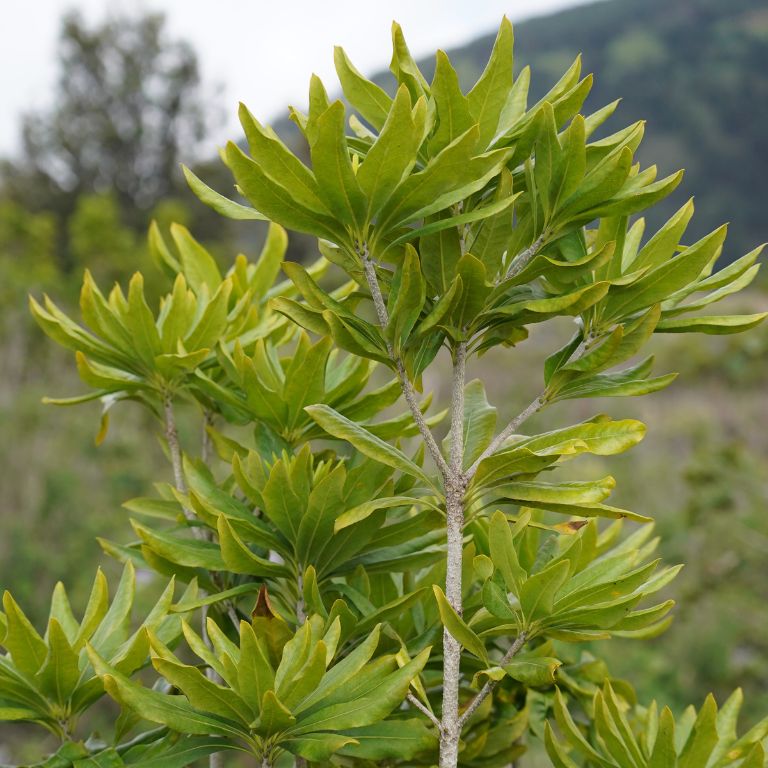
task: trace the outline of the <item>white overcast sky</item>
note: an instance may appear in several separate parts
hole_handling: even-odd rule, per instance
[[[238,100],[246,103],[254,114],[267,121],[285,113],[286,104],[304,105],[310,75],[317,72],[332,93],[337,83],[333,67],[333,45],[342,45],[356,65],[367,76],[387,66],[391,53],[390,23],[394,18],[402,25],[412,53],[417,57],[467,42],[481,34],[494,31],[504,13],[514,22],[574,5],[584,0],[350,0],[139,0],[2,0],[0,31],[0,156],[15,153],[20,145],[19,116],[23,111],[50,105],[57,77],[56,44],[62,13],[75,6],[81,9],[89,23],[100,22],[110,13],[145,11],[165,11],[171,36],[189,40],[199,54],[204,81],[225,85],[222,101],[229,121],[218,140],[233,133]]]

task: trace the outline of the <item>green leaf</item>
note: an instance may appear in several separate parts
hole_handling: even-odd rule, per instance
[[[637,270],[646,267],[657,268],[672,258],[694,212],[693,200],[691,199],[665,223],[665,224],[648,242],[639,252],[633,260],[623,267],[626,272],[630,266]]]
[[[334,215],[347,226],[352,227],[358,232],[362,232],[366,219],[368,202],[358,183],[351,163],[345,135],[345,110],[342,102],[338,99],[317,119],[317,138],[311,148],[313,170],[321,191]]]
[[[344,417],[326,405],[314,405],[305,408],[312,418],[328,433],[339,439],[348,441],[363,454],[425,482],[430,487],[435,488],[427,474],[399,450],[379,439],[357,424]]]
[[[586,222],[597,217],[604,217],[627,216],[651,207],[668,195],[678,186],[682,179],[683,172],[682,170],[657,182],[646,184],[640,181],[642,173],[627,181],[615,196],[591,209],[582,213],[583,218]],[[651,179],[655,176],[655,168],[647,171],[652,174]]]
[[[50,618],[55,618],[59,623],[68,641],[71,643],[75,640],[79,629],[79,625],[74,616],[64,586],[61,582],[57,582],[52,597],[50,613]],[[4,615],[0,620],[0,638],[5,636],[6,627],[4,626],[5,618]]]
[[[456,291],[456,268],[462,255],[459,233],[458,229],[451,224],[450,211],[445,211],[425,219],[425,226],[413,231],[420,235],[419,245],[422,269],[427,280],[441,298],[438,303],[446,307],[452,302],[452,297],[447,299],[447,294]],[[430,234],[425,228],[447,221],[449,225]]]
[[[154,756],[145,758],[142,756],[137,762],[130,762],[130,768],[184,768],[203,757],[224,751],[235,751],[248,752],[244,748],[230,741],[214,736],[187,736],[180,739],[168,749]]]
[[[8,629],[2,644],[12,656],[15,667],[24,675],[31,678],[38,672],[43,665],[48,654],[48,647],[16,603],[8,591],[3,594],[3,605]]]
[[[494,277],[499,274],[501,268],[503,256],[513,234],[514,226],[514,207],[508,207],[495,214],[482,218],[482,224],[475,228],[475,232],[468,250],[486,266],[486,273],[489,278]],[[509,198],[513,200],[518,196],[513,194],[513,176],[507,168],[502,168],[493,200],[494,204]]]
[[[157,224],[156,220],[153,219],[150,225],[148,233],[148,244],[152,258],[159,270],[172,280],[181,272],[181,266],[179,262],[172,254],[168,248]]]
[[[681,254],[660,265],[630,285],[612,290],[607,301],[604,315],[605,319],[628,316],[662,301],[694,280],[711,260],[724,241],[727,227],[724,225],[688,248]]]
[[[309,695],[296,709],[297,716],[304,712],[313,710],[316,706],[336,692],[345,691],[347,683],[352,680],[369,661],[373,655],[379,642],[380,636],[380,627],[376,626],[367,638],[348,655],[327,672],[314,692]],[[328,620],[332,620],[335,614],[333,608]]]
[[[306,733],[299,737],[290,738],[280,742],[281,747],[292,753],[314,762],[329,760],[331,756],[347,745],[356,743],[352,737],[328,733]]]
[[[622,149],[609,155],[585,176],[575,191],[553,219],[553,224],[564,223],[614,195],[623,185],[629,174],[632,163],[632,151],[625,145]]]
[[[514,660],[501,666],[503,670],[512,678],[528,686],[539,687],[546,686],[555,683],[557,668],[563,665],[558,659],[549,657],[539,657],[521,660]]]
[[[489,541],[492,561],[502,574],[508,591],[512,592],[520,599],[521,590],[527,577],[525,570],[519,564],[514,543],[514,537],[506,518],[502,512],[496,511],[491,520],[489,534]],[[530,512],[522,516],[515,527],[516,533],[523,529],[530,518]]]
[[[108,587],[106,579],[99,567],[95,580],[77,636],[72,644],[72,648],[75,653],[79,653],[104,619],[108,611],[109,606],[108,597]]]
[[[631,613],[614,625],[617,630],[637,630],[645,628],[665,616],[674,605],[674,600],[669,600],[664,603],[658,605],[654,607]]]
[[[430,156],[434,156],[475,125],[476,121],[470,112],[469,100],[463,95],[459,86],[457,73],[451,65],[446,54],[438,49],[436,60],[436,66],[434,78],[431,87],[431,94],[437,105],[439,122],[436,130],[429,142],[428,148]]]
[[[173,614],[190,612],[204,606],[213,605],[219,602],[237,597],[257,591],[258,591],[258,585],[253,583],[245,583],[221,592],[217,592],[192,600],[183,600],[169,608],[169,613]]]
[[[457,264],[457,270],[462,282],[462,293],[453,311],[453,325],[459,329],[463,329],[474,321],[483,309],[486,301],[493,288],[486,283],[486,269],[483,263],[470,254],[464,254]]]
[[[218,531],[222,557],[227,568],[236,574],[247,574],[259,577],[269,577],[274,578],[288,575],[289,571],[286,567],[255,555],[243,542],[234,530],[223,513],[218,517]]]
[[[429,96],[430,92],[428,84],[416,64],[408,48],[401,27],[397,22],[392,23],[392,32],[393,54],[390,64],[390,69],[400,84],[405,83],[414,102],[421,96]]]
[[[422,505],[439,511],[440,508],[429,502],[418,498],[405,496],[396,496],[392,497],[384,497],[360,504],[346,511],[335,520],[334,531],[337,533],[343,529],[367,518],[374,512],[378,510],[406,506]]]
[[[262,491],[264,510],[269,518],[283,535],[293,544],[297,541],[299,528],[305,509],[292,487],[286,466],[282,461],[278,461],[273,467],[268,480]]]
[[[333,342],[330,336],[325,336],[314,345],[308,349],[300,365],[286,371],[286,379],[284,387],[283,396],[288,405],[288,418],[287,429],[294,430],[300,417],[306,418],[303,408],[307,405],[312,405],[320,401],[325,394],[325,376],[326,366]]]
[[[548,402],[556,402],[561,400],[583,398],[614,397],[639,396],[655,392],[665,388],[671,384],[678,374],[670,374],[652,379],[627,381],[622,378],[614,381],[612,375],[601,374],[595,377],[580,381],[570,387],[565,388],[558,393]]]
[[[422,138],[412,115],[410,97],[406,87],[400,86],[391,109],[385,119],[380,134],[368,152],[364,161],[357,171],[357,179],[361,189],[368,199],[366,220],[372,220],[389,198],[405,174],[413,166]],[[340,48],[335,49],[343,56]]]
[[[68,640],[60,624],[54,617],[49,620],[48,641],[48,650],[45,660],[35,676],[41,691],[63,706],[74,690],[80,676],[80,671],[78,667],[78,655],[74,653]]]
[[[293,199],[313,212],[325,216],[332,216],[331,211],[323,198],[323,194],[317,180],[313,174],[285,145],[269,128],[265,130],[241,102],[238,113],[240,120],[247,137],[251,155],[273,181],[286,189]]]
[[[512,25],[505,16],[502,21],[487,65],[482,75],[467,96],[471,115],[480,126],[480,147],[486,148],[496,134],[503,108],[513,87],[513,49],[514,35]]]
[[[438,741],[434,731],[428,728],[419,719],[399,720],[386,720],[376,724],[359,728],[354,728],[344,731],[342,735],[352,738],[358,743],[344,746],[338,750],[338,754],[359,759],[375,760],[396,759],[409,760],[419,753],[437,748]]]
[[[239,204],[219,194],[205,184],[186,167],[182,163],[182,168],[187,182],[194,193],[201,201],[226,218],[237,220],[267,220],[267,218],[254,209]]]
[[[383,130],[393,105],[393,101],[381,88],[362,76],[352,64],[341,47],[335,46],[334,51],[334,63],[344,93],[349,101],[371,125],[378,130]]]
[[[196,325],[192,327],[184,341],[185,346],[192,351],[204,348],[213,348],[219,340],[227,326],[227,310],[229,297],[232,289],[231,279],[226,279],[218,287]]]
[[[624,631],[611,629],[611,636],[627,638],[639,640],[652,639],[661,635],[669,628],[674,619],[674,616],[670,616],[660,621],[650,625],[642,629],[634,630],[628,630]]]
[[[586,171],[585,138],[585,121],[581,115],[576,115],[567,129],[563,138],[563,146],[559,157],[555,159],[552,170],[548,193],[549,205],[552,212],[556,212],[561,204],[573,194],[583,178]]]
[[[400,183],[378,215],[376,229],[381,234],[389,232],[418,218],[423,218],[425,214],[417,215],[443,194],[455,188],[465,174],[479,137],[479,129],[475,126],[466,132],[429,161],[424,170],[410,175]]]
[[[600,455],[614,455],[629,449],[641,441],[645,435],[646,429],[645,425],[638,421],[630,419],[614,421],[600,419],[546,433],[520,441],[511,450],[523,447],[538,455],[567,454],[579,455],[583,450]]]
[[[88,655],[97,675],[103,680],[106,692],[120,703],[138,712],[147,720],[163,724],[182,733],[205,735],[216,735],[228,737],[241,738],[248,735],[247,730],[239,726],[234,722],[198,711],[189,704],[184,697],[165,695],[138,685],[116,671],[105,662],[89,645]]]
[[[389,621],[419,603],[426,591],[426,587],[412,592],[396,599],[386,604],[372,613],[367,615],[359,621],[355,629],[355,634],[368,632],[372,628],[384,622]]]
[[[566,706],[565,701],[560,690],[556,687],[555,697],[553,705],[554,714],[559,728],[570,744],[576,748],[583,756],[593,764],[602,768],[615,768],[615,764],[604,758],[587,742],[574,722]]]
[[[240,622],[240,659],[237,665],[237,674],[239,689],[242,696],[255,713],[260,713],[263,698],[268,690],[274,690],[275,684],[275,675],[268,658],[268,654],[257,639],[253,629],[247,622]]]
[[[132,512],[150,517],[171,520],[175,522],[182,511],[181,506],[175,501],[167,501],[162,499],[146,498],[136,498],[124,503],[122,506]]]
[[[267,691],[263,697],[260,717],[250,726],[253,731],[264,738],[267,738],[277,733],[285,730],[296,723],[296,719],[291,713],[278,699],[273,691]]]
[[[193,707],[203,712],[211,713],[241,723],[246,726],[253,720],[255,714],[240,696],[231,689],[209,680],[198,668],[184,665],[156,657],[152,660],[155,668],[168,682],[182,691]]]
[[[513,500],[523,506],[531,506],[535,504],[542,504],[545,509],[547,504],[596,504],[605,500],[610,494],[611,489],[615,487],[615,482],[611,476],[599,481],[579,481],[556,483],[546,483],[536,480],[507,483],[493,488],[493,493],[507,499]]]
[[[463,214],[452,216],[442,215],[437,219],[420,227],[409,231],[392,241],[390,248],[418,237],[424,237],[451,228],[456,228],[457,233],[467,224],[487,219],[504,211],[509,211],[511,217],[511,206],[520,193],[516,195],[510,195],[476,208]]]
[[[560,561],[540,572],[529,577],[522,586],[520,590],[520,604],[525,617],[528,623],[546,618],[552,614],[554,605],[554,597],[568,576],[569,566],[568,561]]]
[[[427,648],[405,666],[387,675],[379,682],[362,693],[349,692],[353,698],[318,710],[300,719],[295,728],[291,729],[292,734],[299,734],[322,730],[343,731],[350,728],[371,725],[383,719],[397,706],[402,702],[406,695],[411,682],[422,670],[428,658],[431,648]],[[379,659],[385,662],[388,667],[390,662],[385,659]]]
[[[405,256],[401,264],[396,269],[390,291],[388,305],[389,321],[385,330],[384,334],[397,354],[405,343],[412,329],[418,318],[425,299],[426,285],[422,275],[418,253],[412,246],[406,245]]]
[[[656,333],[681,333],[698,332],[713,335],[725,335],[739,333],[750,329],[758,325],[764,320],[768,313],[758,313],[760,314],[729,316],[716,316],[685,318],[659,321],[655,329]]]
[[[568,755],[554,736],[549,721],[545,721],[545,748],[555,768],[577,768],[576,764]]]
[[[717,706],[713,696],[709,694],[699,713],[693,728],[685,745],[678,758],[678,768],[693,768],[700,765],[706,765],[710,755],[719,741],[716,725]]]
[[[152,530],[134,520],[130,520],[133,528],[143,541],[154,551],[162,557],[183,566],[197,567],[219,571],[226,570],[226,565],[223,560],[219,546],[212,543],[200,540],[184,538]]]
[[[347,244],[348,238],[335,220],[326,215],[318,213],[303,205],[292,197],[289,191],[268,176],[262,167],[244,154],[232,141],[227,144],[227,157],[236,179],[244,194],[254,206],[270,219],[284,227],[342,244]]]
[[[296,547],[296,555],[300,564],[305,568],[312,564],[333,535],[334,531],[334,521],[339,509],[343,508],[342,491],[346,475],[345,466],[341,464],[315,486],[310,495],[306,512],[302,518],[298,533]]]
[[[171,234],[179,251],[182,271],[188,283],[196,294],[200,292],[202,284],[206,284],[211,293],[217,290],[222,282],[221,274],[212,256],[192,237],[187,228],[174,222],[171,226]]]
[[[559,162],[562,149],[557,133],[554,112],[551,103],[545,102],[543,106],[544,114],[544,124],[535,145],[535,159],[534,172],[535,184],[542,207],[545,221],[550,219],[550,203],[551,195],[549,191],[554,166]]]
[[[471,653],[483,661],[486,666],[490,664],[487,651],[482,641],[459,616],[450,604],[441,589],[437,585],[433,585],[433,589],[438,605],[442,622],[453,638]]]
[[[154,359],[163,352],[159,335],[156,327],[154,318],[144,298],[143,279],[140,273],[136,273],[130,281],[128,300],[128,310],[124,317],[124,322],[131,337],[134,348],[141,361],[151,368],[154,367]]]
[[[669,708],[665,707],[662,711],[659,720],[658,732],[651,756],[648,763],[648,768],[675,768],[677,761],[674,739],[675,725],[673,717]]]

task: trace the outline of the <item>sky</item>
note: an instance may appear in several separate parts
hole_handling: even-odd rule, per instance
[[[391,55],[390,25],[393,19],[401,23],[412,54],[417,58],[441,48],[452,48],[496,29],[504,13],[514,22],[575,5],[585,0],[388,0],[381,2],[354,0],[138,0],[5,0],[0,28],[0,156],[14,155],[20,147],[20,114],[51,105],[57,80],[56,43],[62,14],[74,6],[81,10],[89,24],[100,23],[110,14],[165,11],[169,35],[188,40],[198,52],[204,82],[225,86],[221,100],[228,120],[213,139],[222,142],[235,132],[237,103],[242,100],[257,117],[268,121],[285,114],[287,104],[305,105],[310,74],[318,74],[332,94],[338,89],[333,64],[333,45],[341,45],[363,75],[370,75],[387,66]]]

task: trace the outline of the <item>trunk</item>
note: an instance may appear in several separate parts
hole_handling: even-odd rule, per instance
[[[458,345],[454,355],[451,407],[451,447],[449,473],[446,479],[447,545],[446,598],[460,617],[463,613],[462,596],[462,575],[464,504],[465,483],[463,477],[464,383],[465,375],[466,342]],[[457,765],[461,726],[459,720],[459,695],[461,646],[445,628],[443,641],[444,665],[443,689],[442,728],[440,743],[440,768],[453,768]]]
[[[440,768],[453,768],[457,765],[459,742],[461,730],[459,724],[459,694],[461,646],[444,627],[443,651],[444,659],[442,726],[440,749]],[[464,512],[460,494],[454,488],[448,491],[447,516],[447,554],[446,597],[458,614],[462,615],[462,531]]]

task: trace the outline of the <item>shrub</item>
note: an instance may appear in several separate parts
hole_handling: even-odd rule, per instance
[[[646,640],[669,627],[672,600],[652,601],[680,567],[659,567],[648,517],[609,505],[614,479],[558,481],[552,471],[585,452],[607,457],[630,449],[644,437],[645,425],[600,414],[579,424],[528,437],[519,431],[530,416],[565,399],[641,396],[671,385],[675,373],[651,378],[653,358],[633,361],[653,333],[734,333],[752,328],[765,316],[686,316],[747,285],[756,274],[756,250],[715,273],[725,234],[724,225],[694,244],[680,245],[694,208],[690,202],[645,242],[641,213],[676,188],[681,172],[656,182],[656,170],[632,164],[644,127],[636,123],[594,143],[588,137],[613,113],[615,103],[585,117],[579,114],[591,85],[577,61],[541,101],[527,108],[528,70],[512,79],[512,26],[504,19],[486,70],[467,96],[442,51],[430,86],[417,69],[398,25],[393,26],[395,98],[361,76],[339,48],[336,69],[353,113],[347,137],[345,107],[313,76],[308,114],[291,113],[311,148],[311,171],[242,106],[240,113],[251,156],[230,142],[223,156],[250,208],[217,194],[187,171],[188,182],[204,202],[228,217],[272,220],[266,246],[255,265],[240,256],[224,278],[206,251],[181,226],[174,229],[177,256],[152,228],[149,242],[157,263],[176,280],[156,318],[143,299],[141,275],[105,298],[87,274],[82,296],[83,329],[50,303],[32,305],[37,320],[55,341],[75,350],[82,379],[95,390],[83,399],[139,401],[162,421],[175,484],[158,483],[158,498],[128,501],[137,541],[102,545],[115,558],[201,589],[167,609],[172,615],[202,609],[201,633],[182,623],[186,643],[203,664],[187,665],[148,619],[134,641],[161,676],[153,690],[142,686],[94,641],[80,661],[123,708],[162,727],[131,745],[82,747],[98,765],[160,765],[172,768],[213,750],[245,750],[266,766],[294,761],[500,768],[519,757],[529,738],[541,738],[556,768],[573,768],[576,760],[623,768],[665,765],[762,765],[768,719],[737,740],[738,692],[717,712],[712,698],[674,723],[669,710],[637,703],[633,688],[577,644],[617,636]],[[541,392],[521,414],[496,433],[497,414],[479,380],[466,381],[467,362],[493,348],[526,344],[530,324],[571,317],[577,328],[570,342],[546,358]],[[452,360],[452,390],[448,411],[425,417],[431,398],[418,399],[423,375],[443,348]],[[175,403],[196,402],[204,425],[198,458],[182,453],[175,424]],[[309,269],[283,261],[287,228],[318,237],[322,259]],[[320,280],[331,264],[350,281],[329,293]],[[365,388],[376,363],[387,369],[391,380],[371,392]],[[375,420],[401,393],[408,410],[398,417]],[[414,456],[402,451],[401,439],[419,434],[422,441]],[[212,447],[231,470],[218,478],[211,466]],[[433,430],[449,413],[449,433],[440,444]],[[85,759],[67,742],[61,760]],[[566,741],[561,744],[548,723],[552,712]],[[623,521],[643,523],[622,539]],[[290,282],[273,285],[281,265]],[[1,695],[17,702],[10,683]]]

